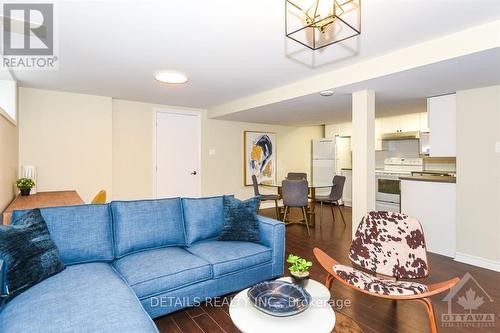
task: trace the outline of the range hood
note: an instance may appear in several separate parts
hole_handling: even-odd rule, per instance
[[[381,139],[384,140],[406,140],[419,139],[420,137],[420,132],[418,131],[406,131],[408,132],[403,132],[385,133],[381,135]]]

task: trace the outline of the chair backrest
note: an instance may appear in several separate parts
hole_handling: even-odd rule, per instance
[[[303,173],[289,172],[287,175],[286,179],[289,180],[307,180],[307,174],[305,173]]]
[[[345,181],[346,178],[344,176],[340,176],[336,175],[333,179],[333,185],[331,189],[330,195],[330,199],[334,201],[340,200],[342,198]]]
[[[282,189],[283,205],[291,207],[303,207],[307,206],[308,200],[308,184],[307,180],[282,180]]]
[[[252,184],[254,192],[254,193],[255,196],[259,196],[260,194],[259,190],[259,186],[258,181],[256,175],[252,175]]]
[[[99,191],[93,199],[92,198],[91,204],[105,204],[107,199],[107,194],[105,190],[100,190],[102,191]]]
[[[426,246],[422,227],[417,220],[406,215],[397,213],[381,211],[373,211],[364,216],[358,227],[350,247],[349,256],[352,262],[372,272],[403,279],[423,278],[428,275],[428,266]]]

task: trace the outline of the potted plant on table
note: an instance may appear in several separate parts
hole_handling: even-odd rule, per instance
[[[31,187],[32,189],[35,185],[35,183],[32,179],[28,178],[19,178],[16,182],[16,184],[19,189],[21,193],[21,196],[28,196],[30,195]]]
[[[309,278],[309,269],[312,265],[312,262],[308,261],[305,259],[295,255],[290,254],[287,259],[287,263],[290,263],[291,265],[289,268],[290,274],[291,272],[292,281],[296,284],[303,286],[306,284]]]

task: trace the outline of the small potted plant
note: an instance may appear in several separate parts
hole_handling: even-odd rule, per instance
[[[290,254],[287,259],[287,263],[292,264],[289,268],[293,282],[296,284],[304,286],[307,282],[309,278],[309,269],[312,265],[312,262],[308,261],[305,259],[295,255]]]
[[[32,179],[28,178],[19,178],[16,182],[16,184],[19,189],[21,193],[21,196],[28,196],[30,195],[31,187],[32,189],[35,185],[35,183]]]

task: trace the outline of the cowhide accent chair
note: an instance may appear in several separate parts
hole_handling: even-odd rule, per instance
[[[343,265],[339,263],[318,248],[314,249],[315,257],[328,273],[325,284],[330,290],[332,283],[336,280],[344,285],[369,295],[393,300],[418,301],[424,305],[429,318],[431,332],[437,332],[436,320],[430,296],[443,292],[451,288],[459,282],[459,277],[444,282],[428,285],[412,281],[402,281],[398,279],[417,279],[426,277],[429,273],[426,246],[423,231],[419,222],[415,219],[403,214],[381,211],[373,211],[364,216],[357,229],[349,251],[349,257],[355,267],[359,267],[359,269]]]

